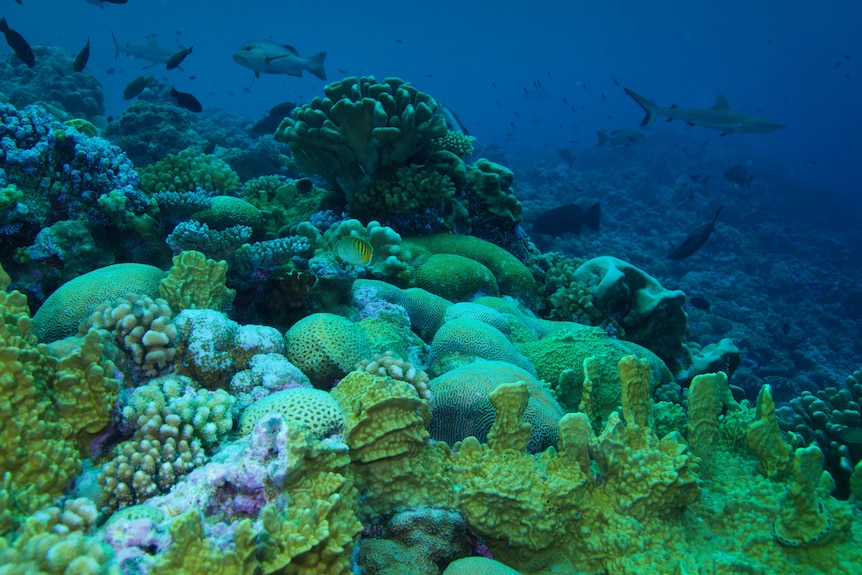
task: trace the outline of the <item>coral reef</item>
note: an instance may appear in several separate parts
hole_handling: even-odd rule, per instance
[[[547,388],[530,373],[514,365],[501,361],[476,361],[449,371],[431,380],[430,387],[435,399],[430,428],[431,437],[452,445],[470,436],[476,437],[480,441],[485,441],[494,420],[494,409],[489,398],[492,391],[501,385],[518,381],[525,382],[530,397],[523,415],[533,430],[529,440],[529,451],[538,452],[557,442],[557,425],[564,412]]]
[[[308,316],[294,324],[284,336],[287,358],[308,376],[314,386],[326,390],[352,370],[357,363],[371,354],[368,344],[362,333],[354,323],[342,317],[327,313],[317,313]]]
[[[232,428],[231,410],[234,399],[223,390],[211,391],[198,388],[192,380],[182,376],[171,375],[153,379],[147,384],[134,390],[122,410],[122,425],[134,431],[131,439],[122,443],[116,448],[110,461],[103,466],[98,480],[102,488],[102,504],[105,509],[114,510],[140,503],[160,493],[165,493],[192,470],[203,465],[206,460],[205,449],[214,447]]]
[[[134,293],[155,298],[159,296],[159,282],[163,279],[165,274],[161,269],[146,264],[124,263],[104,267],[82,275],[64,284],[48,297],[33,317],[33,331],[40,341],[49,342],[77,334],[79,325],[90,317],[100,303],[121,297],[127,293]]]
[[[776,409],[776,416],[782,429],[789,432],[791,436],[791,443],[802,446],[817,445],[824,455],[826,467],[836,482],[836,496],[843,498],[848,496],[850,489],[849,480],[857,463],[862,460],[862,445],[858,442],[848,441],[862,426],[862,370],[857,370],[845,379],[845,388],[829,387],[813,392],[805,389],[787,405]]]
[[[324,87],[325,98],[314,98],[310,103],[294,109],[291,115],[282,122],[275,134],[276,140],[287,143],[292,154],[289,166],[299,171],[324,177],[333,188],[340,189],[349,202],[362,185],[372,181],[381,168],[400,165],[427,152],[432,140],[443,137],[446,132],[444,116],[436,114],[437,104],[433,98],[400,79],[390,77],[379,83],[372,77],[349,77]]]
[[[82,118],[94,121],[104,113],[104,94],[101,82],[88,70],[73,74],[68,72],[72,70],[73,58],[65,50],[56,46],[37,45],[32,47],[36,62],[34,67],[24,66],[11,52],[0,60],[0,83],[3,87],[4,100],[17,107],[23,107],[30,104],[37,103],[49,109],[54,115],[63,120],[71,118]]]
[[[256,325],[241,325],[229,319],[222,313],[212,310],[201,310],[185,309],[173,319],[178,331],[176,347],[176,369],[178,373],[188,376],[208,389],[226,388],[235,374],[248,368],[250,360],[255,356],[261,354],[284,352],[284,341],[282,335],[274,328]]]
[[[149,297],[128,293],[121,298],[100,304],[86,322],[82,323],[80,330],[84,334],[89,328],[109,331],[117,344],[131,356],[135,372],[146,378],[155,377],[173,369],[177,331],[176,327],[172,322],[173,313],[167,302],[161,298],[153,299]]]
[[[301,387],[295,387],[273,392],[249,405],[243,412],[239,420],[237,432],[240,436],[248,435],[258,423],[270,414],[281,414],[291,427],[303,426],[311,438],[320,440],[331,435],[340,433],[344,425],[344,417],[338,404],[331,394],[317,389]]]
[[[150,194],[167,191],[182,192],[194,191],[200,188],[216,194],[229,195],[239,191],[241,184],[239,178],[226,162],[212,155],[204,154],[192,148],[188,148],[176,154],[170,154],[154,164],[139,168],[141,189]]]

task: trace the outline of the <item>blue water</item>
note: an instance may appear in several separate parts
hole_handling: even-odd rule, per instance
[[[324,82],[312,77],[265,76],[256,80],[250,71],[234,63],[230,55],[249,39],[266,38],[293,45],[304,56],[326,49],[329,81],[348,75],[400,76],[454,108],[481,144],[500,144],[516,164],[533,162],[566,145],[575,150],[595,145],[595,130],[637,127],[642,112],[613,81],[612,77],[664,106],[709,107],[721,91],[733,107],[785,123],[789,128],[777,133],[721,137],[713,131],[674,125],[674,131],[689,133],[693,150],[701,146],[772,161],[788,181],[782,193],[800,197],[802,205],[825,193],[856,210],[862,179],[857,142],[862,121],[862,38],[858,33],[862,4],[848,0],[834,0],[815,4],[801,0],[731,1],[704,3],[661,0],[646,4],[617,0],[605,2],[510,2],[488,1],[417,3],[337,0],[325,3],[264,1],[136,0],[102,9],[83,0],[23,0],[23,5],[4,0],[7,20],[32,43],[57,44],[75,55],[90,34],[93,48],[89,67],[104,83],[109,115],[123,110],[122,88],[141,72],[144,62],[114,55],[110,31],[123,43],[142,44],[150,33],[165,47],[195,45],[181,72],[155,69],[182,90],[196,94],[205,106],[256,116],[283,100],[307,101],[321,92]]]

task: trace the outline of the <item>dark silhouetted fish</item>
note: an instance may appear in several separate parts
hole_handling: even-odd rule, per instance
[[[851,427],[847,426],[840,429],[837,433],[841,440],[850,444],[862,444],[862,428],[856,427]]]
[[[708,301],[704,298],[699,296],[695,296],[687,299],[687,301],[693,306],[698,309],[707,311],[710,309],[710,305]]]
[[[585,207],[576,203],[571,203],[553,208],[539,215],[533,225],[533,232],[557,237],[567,233],[580,234],[583,224],[599,232],[600,224],[600,202],[597,201]]]
[[[645,136],[641,131],[634,129],[621,129],[613,131],[609,134],[604,131],[597,131],[598,141],[598,147],[608,143],[614,146],[630,146],[642,142]]]
[[[88,36],[87,44],[79,51],[74,61],[73,68],[75,72],[81,72],[86,66],[89,58],[90,50],[90,40]]]
[[[138,77],[133,80],[124,88],[123,95],[123,100],[130,100],[138,95],[154,80],[154,76],[149,76],[145,77]]]
[[[195,113],[201,112],[203,108],[201,104],[196,97],[191,94],[179,91],[172,87],[170,93],[170,94],[177,102],[180,107]]]
[[[735,185],[741,187],[746,187],[753,181],[754,177],[742,166],[734,166],[724,171],[724,178]]]
[[[31,67],[35,65],[35,56],[28,42],[16,31],[10,28],[5,18],[0,18],[0,30],[5,36],[7,44],[10,46],[18,58]]]
[[[296,107],[296,103],[288,101],[280,103],[272,107],[266,116],[253,125],[250,131],[255,135],[273,135],[280,124],[290,113]]]
[[[448,130],[455,132],[459,132],[465,135],[469,135],[469,132],[455,112],[451,108],[439,103],[437,111],[439,114],[443,115],[446,121],[446,126]]]
[[[668,255],[669,259],[678,260],[691,256],[701,248],[714,230],[716,221],[724,206],[720,206],[713,217],[712,221],[699,227],[692,232],[678,245],[671,250]]]
[[[177,68],[180,64],[193,50],[193,46],[190,46],[179,51],[170,56],[166,63],[166,69],[171,70]]]

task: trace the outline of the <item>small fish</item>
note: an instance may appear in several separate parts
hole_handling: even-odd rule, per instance
[[[106,70],[106,74],[110,75],[115,73],[116,69],[114,67],[110,67]]]
[[[79,51],[74,61],[73,68],[75,72],[81,72],[86,66],[89,58],[90,50],[90,40],[88,36],[87,44]]]
[[[270,74],[284,74],[296,77],[302,77],[303,69],[322,80],[327,80],[324,64],[327,53],[323,51],[307,58],[302,58],[293,46],[278,43],[267,40],[257,40],[248,43],[239,48],[233,55],[234,61],[243,66],[252,69],[258,79],[261,73]]]
[[[396,38],[395,41],[396,43],[400,44],[404,44],[403,40]]]
[[[839,61],[835,63],[833,67],[836,68],[837,68],[843,65],[844,62],[843,61]]]
[[[346,263],[354,265],[365,265],[369,263],[373,256],[373,248],[367,241],[351,236],[344,236],[336,243],[335,250],[338,257]]]
[[[710,305],[708,301],[704,298],[699,296],[695,296],[687,299],[687,301],[693,306],[698,309],[707,311],[710,309]]]
[[[7,44],[12,48],[17,57],[30,67],[35,66],[35,56],[28,42],[16,31],[10,28],[5,18],[0,18],[0,30],[5,36]]]
[[[597,131],[598,141],[598,147],[608,143],[613,146],[630,146],[639,143],[644,140],[645,136],[641,131],[634,129],[622,129],[613,131],[609,134],[604,131]]]
[[[154,81],[154,76],[148,76],[146,77],[138,77],[131,81],[123,90],[123,100],[130,100],[140,94],[150,83]]]
[[[166,63],[166,69],[171,70],[177,68],[180,64],[193,50],[193,46],[190,46],[179,51],[170,56]]]
[[[844,427],[837,432],[840,439],[846,443],[855,444],[862,444],[862,428],[856,427]]]
[[[588,205],[573,203],[567,204],[553,208],[539,215],[533,225],[533,233],[547,234],[556,237],[569,233],[580,235],[583,224],[598,232],[600,228],[600,201],[595,201]]]
[[[601,98],[604,103],[606,101],[606,97],[603,91],[600,95],[601,95]]]
[[[679,244],[668,253],[669,258],[675,260],[683,259],[692,255],[702,247],[715,229],[715,224],[724,206],[720,206],[713,217],[712,221],[697,228],[693,231]]]
[[[203,108],[201,104],[196,97],[191,94],[179,91],[172,87],[170,93],[171,96],[176,99],[178,106],[195,113],[201,112]]]

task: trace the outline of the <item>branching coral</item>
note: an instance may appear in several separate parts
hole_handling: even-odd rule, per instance
[[[104,466],[98,480],[103,487],[102,503],[105,508],[113,510],[142,502],[159,493],[164,493],[193,469],[204,464],[206,460],[205,449],[213,446],[230,431],[233,423],[231,413],[233,398],[223,390],[213,392],[196,388],[192,380],[181,376],[166,376],[152,380],[134,391],[123,409],[123,425],[134,430],[133,438],[117,447],[110,462]]]
[[[82,333],[90,328],[105,330],[111,333],[117,344],[129,354],[137,373],[147,378],[151,378],[171,370],[173,366],[177,333],[176,327],[172,322],[173,313],[167,302],[160,298],[155,299],[137,294],[127,294],[121,298],[100,304],[81,328]]]

